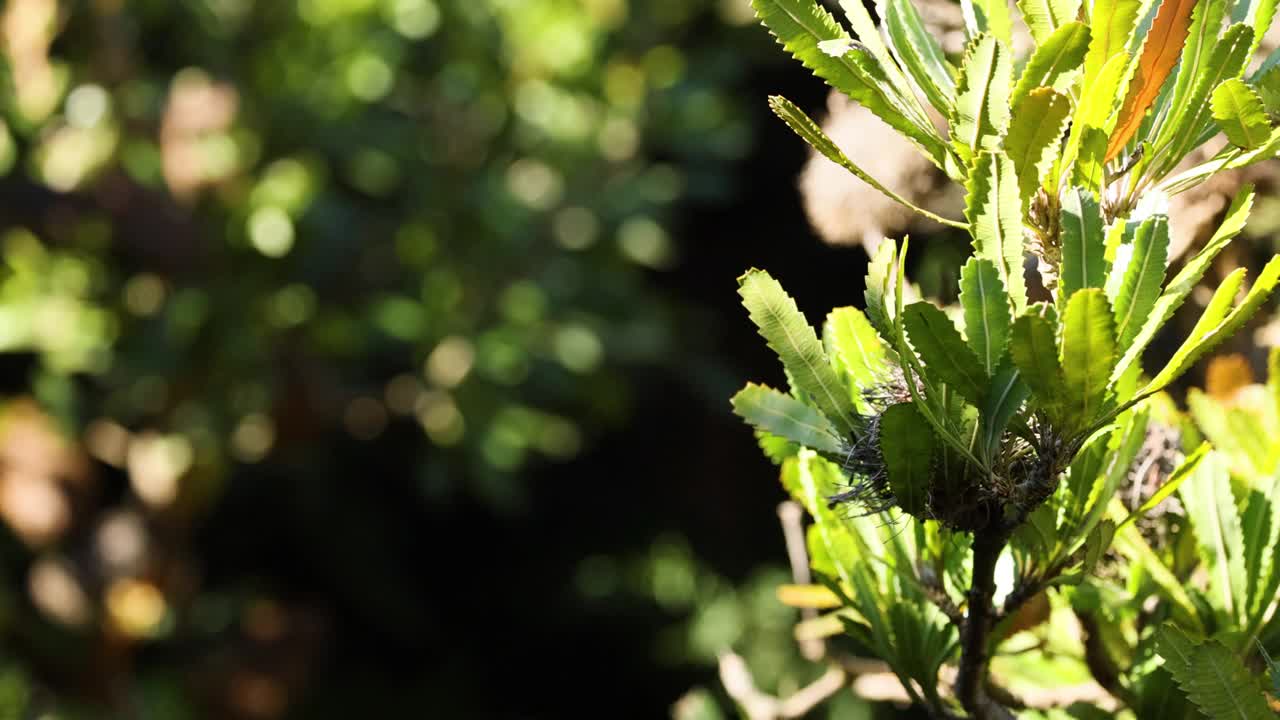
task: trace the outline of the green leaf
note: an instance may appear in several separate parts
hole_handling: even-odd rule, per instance
[[[1214,120],[1232,143],[1239,147],[1248,150],[1259,148],[1269,137],[1271,132],[1270,122],[1263,107],[1261,98],[1244,82],[1233,77],[1219,85],[1212,94],[1211,103]]]
[[[1108,388],[1108,379],[1115,360],[1115,343],[1112,313],[1103,291],[1097,288],[1087,288],[1076,292],[1068,301],[1063,320],[1062,363],[1065,384],[1062,389],[1077,419],[1079,430],[1088,426],[1101,411]]]
[[[1092,484],[1082,504],[1072,508],[1071,518],[1081,518],[1068,526],[1073,535],[1091,533],[1105,513],[1118,487],[1129,479],[1133,464],[1145,444],[1150,418],[1148,411],[1140,411],[1133,414],[1121,434],[1110,436],[1108,445],[1103,449],[1108,464],[1105,469]]]
[[[1183,47],[1169,96],[1170,106],[1175,114],[1182,113],[1196,82],[1210,60],[1214,47],[1217,43],[1229,0],[1199,0],[1193,10],[1186,41]]]
[[[967,224],[944,218],[917,206],[898,194],[884,186],[854,163],[809,116],[784,97],[778,96],[771,96],[768,103],[775,114],[812,147],[831,161],[843,167],[858,178],[886,196],[913,211],[942,224],[963,229],[967,228]]]
[[[961,0],[962,12],[971,36],[983,33],[989,33],[1000,39],[1007,46],[1012,46],[1012,20],[1008,8],[1007,1],[995,0]]]
[[[999,445],[1004,432],[1013,417],[1028,398],[1031,391],[1028,385],[1022,381],[1020,372],[1016,366],[1006,362],[998,367],[991,381],[985,405],[982,409],[982,426],[987,454],[994,455],[999,449]]]
[[[1191,638],[1171,624],[1166,624],[1157,630],[1157,650],[1166,661],[1164,666],[1200,711],[1213,720],[1274,720],[1275,714],[1271,712],[1256,680],[1236,655],[1218,640],[1197,641]]]
[[[1060,418],[1063,411],[1062,401],[1065,382],[1055,337],[1055,326],[1047,319],[1037,314],[1028,314],[1020,317],[1014,322],[1011,335],[1010,356],[1020,372],[1023,380],[1031,389],[1033,401],[1052,418]]]
[[[1115,119],[1112,111],[1119,102],[1120,84],[1126,76],[1129,60],[1128,53],[1118,53],[1106,62],[1080,99],[1072,120],[1071,130],[1059,161],[1046,186],[1051,196],[1058,192],[1060,179],[1069,172],[1074,181],[1091,189],[1100,185],[1107,140]]]
[[[1132,254],[1125,270],[1116,301],[1114,313],[1116,335],[1119,348],[1122,352],[1137,335],[1151,312],[1159,296],[1167,263],[1169,237],[1167,217],[1158,215],[1149,218],[1138,226],[1132,246]]]
[[[992,35],[983,35],[969,43],[963,60],[954,113],[951,118],[952,145],[966,163],[982,150],[996,148],[1002,136],[1007,132],[1010,120],[1010,90],[1012,82],[1012,61],[1010,51]]]
[[[739,279],[739,293],[759,331],[781,360],[796,389],[811,399],[818,409],[844,434],[851,434],[856,429],[855,412],[851,399],[835,374],[821,344],[812,328],[779,283],[765,272],[751,269]]]
[[[1106,233],[1100,203],[1091,194],[1079,189],[1071,189],[1066,192],[1062,202],[1061,224],[1062,254],[1058,295],[1064,301],[1072,296],[1078,289],[1104,286],[1107,268],[1105,241]]]
[[[847,445],[834,425],[823,414],[791,396],[761,385],[749,384],[730,400],[736,414],[758,429],[825,453],[838,455],[847,451]]]
[[[1091,42],[1084,64],[1084,88],[1092,93],[1092,85],[1105,64],[1115,56],[1125,51],[1129,39],[1137,21],[1139,9],[1143,4],[1142,0],[1095,0],[1090,16]]]
[[[1088,574],[1093,572],[1104,553],[1109,549],[1117,528],[1115,524],[1109,520],[1104,520],[1092,529],[1086,542],[1082,569],[1084,573]]]
[[[1255,641],[1259,651],[1267,666],[1272,685],[1272,693],[1275,695],[1280,695],[1280,666],[1271,657],[1261,642]]]
[[[1139,392],[1138,397],[1146,397],[1161,390],[1187,370],[1203,355],[1231,335],[1251,317],[1271,294],[1280,278],[1280,257],[1274,257],[1265,267],[1253,287],[1239,305],[1230,310],[1236,292],[1243,281],[1243,267],[1227,277],[1212,298],[1200,320],[1163,370]]]
[[[1238,77],[1242,74],[1249,59],[1248,52],[1253,40],[1252,29],[1242,24],[1232,25],[1212,47],[1212,53],[1183,104],[1171,107],[1169,120],[1160,127],[1154,143],[1156,150],[1164,159],[1156,170],[1159,176],[1173,170],[1194,147],[1201,132],[1212,123],[1209,98],[1214,88],[1226,79]]]
[[[1266,111],[1273,114],[1280,113],[1280,64],[1273,65],[1264,72],[1260,72],[1253,81],[1264,105]],[[1280,48],[1272,55],[1280,62]]]
[[[1024,205],[1029,202],[1041,185],[1060,149],[1060,142],[1067,126],[1071,100],[1064,95],[1050,88],[1043,87],[1034,89],[1014,104],[1014,111],[1004,146],[1016,169],[1020,198]]]
[[[1196,606],[1192,601],[1181,579],[1172,572],[1144,539],[1137,527],[1133,525],[1118,529],[1112,543],[1116,550],[1133,564],[1141,566],[1172,606],[1172,616],[1179,622],[1199,630],[1203,625]],[[1118,499],[1113,499],[1113,506],[1119,505],[1123,509]]]
[[[979,360],[965,343],[952,321],[941,310],[929,303],[921,301],[907,306],[904,312],[904,324],[910,340],[924,364],[928,375],[939,380],[957,392],[976,406],[980,406],[988,379]]]
[[[892,345],[897,335],[892,311],[893,303],[893,273],[895,260],[897,256],[897,247],[893,240],[886,238],[880,242],[869,263],[865,283],[864,297],[867,319],[878,332],[883,340]]]
[[[852,379],[854,392],[865,391],[884,379],[887,368],[888,350],[867,318],[860,310],[850,307],[833,309],[828,315],[824,327],[823,337],[827,352],[835,361],[837,367]]]
[[[890,486],[899,505],[907,512],[920,517],[926,512],[934,455],[937,449],[937,439],[921,415],[912,403],[902,403],[888,407],[881,416],[879,422],[880,446],[886,465]]]
[[[982,152],[977,158],[967,184],[966,215],[970,224],[976,255],[992,262],[996,267],[1016,313],[1027,306],[1023,264],[1024,260],[1024,241],[1021,217],[1021,203],[1016,173],[1011,159],[1002,152]]]
[[[1238,0],[1232,9],[1232,22],[1249,24],[1253,29],[1255,39],[1248,55],[1253,56],[1266,33],[1270,29],[1277,7],[1277,0]]]
[[[1122,528],[1144,516],[1176,491],[1188,477],[1190,477],[1210,451],[1211,447],[1208,443],[1202,443],[1199,447],[1184,459],[1159,489],[1138,508],[1129,514],[1118,527]]]
[[[902,93],[909,88],[894,88],[882,66],[871,54],[852,43],[849,36],[832,15],[813,0],[751,0],[758,18],[772,32],[783,47],[816,75],[869,110],[922,149],[925,155],[941,167],[947,152],[945,145],[928,120]],[[827,53],[820,46],[831,48],[833,42],[844,46],[844,52]],[[863,40],[869,47],[880,44],[878,36]]]
[[[885,7],[885,26],[890,47],[906,71],[935,109],[948,116],[955,104],[956,85],[954,75],[955,71],[946,58],[937,40],[925,27],[919,14],[911,0],[887,0]]]
[[[1037,45],[1043,44],[1053,31],[1076,18],[1080,10],[1081,0],[1017,0],[1017,5]]]
[[[1244,185],[1232,201],[1220,226],[1203,248],[1185,264],[1169,283],[1140,330],[1128,347],[1112,375],[1112,382],[1116,381],[1140,358],[1141,354],[1201,279],[1215,258],[1244,227],[1251,210],[1254,196],[1253,185]]]
[[[1012,95],[1012,106],[1017,108],[1020,100],[1024,98],[1034,89],[1040,87],[1049,87],[1062,91],[1067,90],[1075,71],[1081,68],[1091,40],[1089,27],[1079,22],[1069,22],[1058,28],[1034,51],[1023,70]]]
[[[1001,282],[998,271],[990,260],[973,257],[961,269],[960,290],[960,302],[964,310],[965,327],[969,346],[977,356],[988,377],[993,375],[1004,357],[1012,321],[1008,297]]]
[[[1200,555],[1210,576],[1209,587],[1210,597],[1218,599],[1227,617],[1243,625],[1243,617],[1247,607],[1247,581],[1244,562],[1243,534],[1226,461],[1219,453],[1210,453],[1182,484],[1179,490],[1187,515],[1195,534]]]

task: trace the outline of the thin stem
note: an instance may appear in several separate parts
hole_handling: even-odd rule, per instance
[[[955,688],[956,697],[969,715],[980,720],[1003,720],[1013,718],[1012,714],[989,698],[986,689],[989,660],[989,637],[993,622],[994,611],[992,602],[995,586],[995,568],[997,560],[1008,539],[1008,532],[998,527],[975,532],[973,542],[973,569],[968,601],[968,612],[961,636],[961,656]]]

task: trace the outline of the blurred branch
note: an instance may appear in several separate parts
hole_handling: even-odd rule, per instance
[[[794,582],[799,585],[806,585],[812,583],[803,527],[803,510],[797,502],[787,500],[778,505],[777,513],[781,523],[789,561]],[[808,660],[816,662],[825,655],[825,642],[818,638],[799,640],[799,648],[803,657]],[[810,608],[800,610],[802,619],[811,620],[817,617],[817,611]]]
[[[742,657],[732,652],[721,654],[719,661],[719,672],[721,681],[728,694],[739,706],[750,720],[782,720],[801,717],[846,686],[848,677],[843,669],[834,665],[820,678],[787,698],[778,698],[757,689],[750,671]]]

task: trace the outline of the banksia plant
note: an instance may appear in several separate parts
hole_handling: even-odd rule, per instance
[[[1175,442],[1152,442],[1179,425],[1163,391],[1264,306],[1280,277],[1280,258],[1271,259],[1248,288],[1243,267],[1225,276],[1167,362],[1144,367],[1144,353],[1244,226],[1254,199],[1251,187],[1237,194],[1210,240],[1175,271],[1169,260],[1168,199],[1222,172],[1277,156],[1280,70],[1272,59],[1250,74],[1247,66],[1277,7],[1266,0],[1022,0],[1017,18],[1003,0],[963,0],[968,45],[958,58],[945,54],[908,0],[885,0],[878,26],[859,1],[839,2],[854,35],[815,0],[752,0],[757,14],[783,47],[828,84],[879,117],[966,191],[965,217],[948,219],[918,207],[862,170],[799,108],[780,96],[769,99],[774,112],[819,153],[911,210],[970,234],[974,253],[959,270],[959,307],[945,308],[917,298],[905,274],[909,241],[884,239],[870,262],[862,305],[833,310],[817,333],[775,279],[758,269],[739,278],[742,303],[787,372],[788,391],[751,384],[733,398],[734,411],[755,428],[764,452],[782,466],[783,484],[812,517],[808,551],[834,610],[827,628],[839,627],[865,652],[886,661],[910,699],[937,717],[1007,718],[1026,705],[992,670],[1016,651],[1023,658],[1071,657],[1102,696],[1094,707],[1140,716],[1153,688],[1183,688],[1175,707],[1216,716],[1222,697],[1244,693],[1270,712],[1246,667],[1260,667],[1259,619],[1274,615],[1276,587],[1264,584],[1248,602],[1263,615],[1219,614],[1185,587],[1191,569],[1228,563],[1214,556],[1169,567],[1160,537],[1144,535],[1154,512],[1187,479],[1219,471],[1202,489],[1206,501],[1236,489],[1217,454],[1174,432]],[[1108,625],[1130,601],[1112,591],[1155,587],[1151,603],[1125,625]],[[1205,685],[1198,657],[1225,653],[1240,672]],[[1213,546],[1198,509],[1168,523]],[[1210,599],[1239,577],[1210,571],[1203,596]],[[1025,25],[1033,47],[1020,58],[1012,50],[1016,24]],[[1221,145],[1207,162],[1187,167],[1187,156],[1208,143]],[[1064,616],[1072,617],[1080,631],[1058,638]],[[1275,523],[1258,502],[1251,521]],[[1128,647],[1125,664],[1105,653]],[[1250,551],[1273,553],[1274,539]],[[1121,493],[1142,498],[1126,507]]]

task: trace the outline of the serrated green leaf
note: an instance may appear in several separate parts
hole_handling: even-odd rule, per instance
[[[1246,508],[1241,518],[1244,545],[1248,604],[1246,613],[1250,622],[1244,628],[1246,636],[1254,636],[1275,596],[1280,579],[1276,566],[1276,546],[1280,539],[1280,473],[1272,473],[1270,477],[1260,478],[1249,491]]]
[[[879,429],[881,451],[884,458],[891,488],[898,503],[905,511],[919,517],[926,512],[933,461],[937,446],[936,438],[924,419],[912,403],[902,403],[891,406],[881,415]]]
[[[1116,55],[1124,52],[1137,21],[1139,10],[1143,4],[1141,0],[1095,0],[1090,16],[1091,43],[1084,62],[1084,87],[1086,92],[1092,92],[1093,83],[1106,63]]]
[[[1215,121],[1223,132],[1233,144],[1247,150],[1255,149],[1263,144],[1271,134],[1271,125],[1263,106],[1261,98],[1244,82],[1233,77],[1219,85],[1214,91],[1211,98],[1212,113]]]
[[[968,228],[965,223],[944,218],[918,206],[886,187],[855,164],[811,118],[786,98],[779,96],[770,96],[769,101],[771,109],[781,119],[799,136],[821,154],[833,162],[843,167],[858,178],[886,196],[913,211],[942,224],[961,229]]]
[[[857,426],[855,409],[849,396],[836,376],[816,334],[779,283],[762,270],[750,270],[739,279],[739,294],[752,319],[771,348],[776,352],[799,391],[811,399],[815,405],[837,428],[841,434],[851,434]]]
[[[1012,20],[1007,3],[999,0],[961,0],[961,8],[966,27],[970,38],[983,34],[992,34],[1008,46],[1012,45]]]
[[[973,257],[961,269],[960,289],[960,303],[964,310],[965,326],[968,344],[978,358],[988,377],[993,375],[1004,357],[1012,321],[1009,302],[997,269],[990,260]]]
[[[888,0],[885,4],[885,28],[890,47],[907,73],[921,90],[934,108],[945,115],[949,115],[955,103],[956,85],[954,75],[955,71],[946,58],[936,39],[926,28],[913,3],[909,0]]]
[[[1196,82],[1210,60],[1213,50],[1219,39],[1219,34],[1230,0],[1199,0],[1193,10],[1187,36],[1171,86],[1169,98],[1171,110],[1176,114],[1183,111]]]
[[[1118,53],[1105,63],[1080,99],[1072,118],[1071,129],[1061,157],[1046,186],[1050,195],[1056,194],[1064,177],[1075,178],[1074,182],[1081,184],[1078,178],[1084,177],[1092,188],[1100,183],[1107,138],[1114,124],[1113,110],[1118,103],[1119,91],[1129,65],[1129,54]]]
[[[1062,203],[1061,224],[1062,254],[1059,284],[1059,297],[1064,300],[1071,297],[1078,289],[1104,286],[1107,271],[1105,226],[1100,204],[1091,194],[1079,189],[1070,189],[1065,193]]]
[[[1102,520],[1090,533],[1085,545],[1085,550],[1082,570],[1087,574],[1093,572],[1102,556],[1109,548],[1116,532],[1116,525],[1109,520]]]
[[[1247,23],[1254,31],[1254,41],[1249,53],[1251,57],[1256,53],[1263,38],[1271,27],[1277,8],[1277,0],[1240,0],[1233,5],[1231,18],[1233,23]]]
[[[1280,64],[1271,66],[1271,67],[1255,76],[1253,81],[1267,112],[1274,114],[1280,113]],[[1272,55],[1280,62],[1280,48]]]
[[[1075,71],[1081,68],[1090,44],[1090,31],[1088,26],[1079,22],[1069,22],[1058,28],[1033,52],[1020,76],[1012,96],[1012,106],[1017,108],[1020,100],[1036,88],[1049,87],[1062,91],[1067,90]]]
[[[1162,180],[1156,189],[1170,196],[1183,192],[1198,185],[1219,172],[1246,167],[1275,157],[1280,151],[1280,127],[1271,132],[1270,136],[1262,146],[1249,152],[1233,146],[1226,147],[1208,161]]]
[[[888,350],[866,316],[860,310],[850,307],[833,309],[828,315],[824,327],[823,337],[827,352],[836,362],[836,366],[851,378],[854,391],[860,393],[883,381],[887,368]]]
[[[864,299],[867,319],[878,332],[885,342],[893,345],[896,339],[894,316],[892,312],[894,279],[893,270],[897,254],[897,247],[893,240],[885,238],[880,243],[870,260],[865,281]]]
[[[1235,24],[1212,46],[1212,51],[1182,104],[1171,108],[1169,118],[1158,130],[1153,145],[1163,159],[1156,171],[1158,177],[1173,170],[1196,145],[1201,132],[1212,123],[1212,111],[1209,105],[1209,98],[1214,88],[1227,79],[1239,77],[1246,67],[1253,38],[1252,29],[1243,24]]]
[[[1150,416],[1145,410],[1134,413],[1121,433],[1112,435],[1104,451],[1107,465],[1090,487],[1083,503],[1075,508],[1070,517],[1080,519],[1067,526],[1074,535],[1089,534],[1103,517],[1120,484],[1128,481],[1134,462],[1145,444]]]
[[[1280,278],[1280,257],[1274,257],[1266,266],[1243,301],[1232,310],[1231,305],[1236,293],[1243,281],[1243,267],[1226,278],[1215,293],[1200,320],[1163,370],[1138,393],[1138,397],[1145,397],[1160,391],[1187,370],[1203,355],[1231,335],[1251,317],[1270,296]]]
[[[1019,312],[1027,305],[1023,265],[1024,257],[1024,241],[1021,217],[1021,202],[1015,169],[1012,160],[1002,152],[982,152],[977,158],[967,184],[966,215],[970,224],[976,255],[990,261],[997,267],[1015,312]]]
[[[1060,149],[1060,141],[1066,129],[1070,112],[1070,99],[1046,86],[1031,91],[1015,103],[1013,116],[1004,146],[1016,169],[1019,192],[1022,203],[1027,204],[1042,184]]]
[[[1236,506],[1227,463],[1219,453],[1210,453],[1195,469],[1179,489],[1187,515],[1195,534],[1202,561],[1210,576],[1209,589],[1210,597],[1217,599],[1228,617],[1242,625],[1247,607],[1247,579],[1245,573],[1243,538],[1239,514]]]
[[[846,451],[847,445],[834,425],[822,413],[791,396],[761,385],[748,384],[730,400],[736,414],[758,429],[825,453],[838,455]]]
[[[1042,44],[1057,29],[1067,23],[1075,20],[1079,13],[1081,4],[1080,0],[1017,0],[1017,5],[1036,44]]]
[[[917,302],[906,307],[904,311],[904,323],[906,331],[917,353],[925,365],[927,373],[957,392],[976,406],[980,406],[988,379],[979,360],[965,343],[952,321],[938,308],[927,302]]]
[[[1021,374],[1022,379],[1031,389],[1033,402],[1052,418],[1061,418],[1063,408],[1062,402],[1065,382],[1055,336],[1055,326],[1047,319],[1037,314],[1027,314],[1016,319],[1013,325],[1010,344],[1010,355]]]
[[[1133,564],[1141,565],[1165,598],[1169,600],[1172,607],[1172,617],[1179,622],[1198,630],[1204,628],[1197,607],[1192,601],[1180,578],[1173,573],[1145,540],[1138,529],[1132,525],[1118,529],[1113,541],[1113,547]],[[1119,505],[1122,511],[1124,506],[1117,499],[1113,499],[1113,506]]]
[[[757,430],[755,434],[758,446],[767,458],[776,465],[781,465],[788,459],[795,456],[799,451],[801,446],[785,438]]]
[[[1031,391],[1028,385],[1021,380],[1021,374],[1017,367],[1010,362],[1005,362],[997,368],[991,380],[987,394],[986,403],[981,413],[983,435],[988,454],[994,455],[998,450],[1001,439],[1012,418],[1027,400]]]
[[[1155,508],[1178,489],[1186,479],[1190,477],[1210,451],[1211,447],[1208,443],[1202,443],[1198,448],[1185,458],[1169,476],[1161,487],[1138,508],[1132,512],[1119,525],[1120,529],[1139,519]]]
[[[1087,288],[1078,291],[1068,300],[1063,319],[1062,364],[1065,383],[1063,390],[1080,426],[1085,427],[1101,412],[1108,388],[1108,381],[1116,356],[1115,338],[1112,313],[1102,289]]]
[[[1135,234],[1132,253],[1116,298],[1114,314],[1116,338],[1120,351],[1124,351],[1136,336],[1149,316],[1159,296],[1165,273],[1169,240],[1168,222],[1166,217],[1158,215],[1149,218],[1140,224]]]
[[[970,43],[964,56],[951,125],[952,145],[966,163],[982,150],[998,147],[1001,138],[1007,131],[1010,119],[1010,92],[1012,81],[1012,60],[1010,51],[992,35],[983,35]]]
[[[1233,199],[1220,226],[1202,249],[1185,264],[1169,283],[1137,335],[1125,351],[1112,376],[1113,383],[1135,363],[1158,332],[1199,282],[1215,258],[1244,227],[1251,210],[1254,196],[1253,185],[1244,185]]]
[[[922,150],[924,154],[942,168],[947,151],[945,145],[923,113],[901,92],[907,88],[895,88],[875,56],[850,43],[844,53],[829,54],[820,48],[819,43],[852,40],[832,15],[812,0],[751,0],[757,16],[775,36],[781,45],[815,74],[875,114]],[[878,37],[862,41],[868,47],[879,42]]]
[[[1200,711],[1213,720],[1274,720],[1275,715],[1271,711],[1256,680],[1236,655],[1226,646],[1216,640],[1198,641],[1191,638],[1171,624],[1166,624],[1157,630],[1157,650],[1166,661],[1164,666]]]

